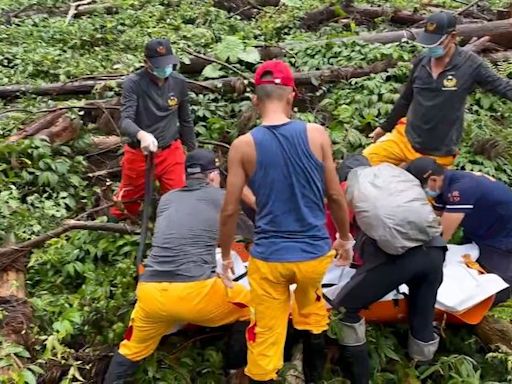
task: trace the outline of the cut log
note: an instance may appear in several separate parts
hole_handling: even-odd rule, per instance
[[[344,15],[350,16],[357,24],[363,24],[370,20],[374,20],[382,17],[387,19],[392,23],[404,25],[412,25],[424,20],[425,16],[411,12],[396,9],[388,7],[358,7],[351,5],[346,5],[342,4],[339,6],[329,6],[306,13],[303,18],[300,25],[302,29],[309,30],[317,30],[324,24]]]
[[[478,38],[486,36],[490,36],[490,41],[506,48],[512,48],[512,19],[502,20],[479,24],[465,24],[457,26],[457,32],[460,37],[468,40],[474,37]],[[416,29],[378,33],[374,34],[370,33],[366,33],[352,38],[370,43],[386,44],[399,42],[405,39],[414,41],[416,37],[422,30],[420,27]],[[341,42],[346,41],[351,38],[334,39],[334,42]]]
[[[85,94],[89,93],[98,85],[104,83],[104,80],[97,80],[91,79],[89,80],[77,81],[69,83],[56,83],[39,86],[23,85],[13,85],[0,87],[0,98],[8,98],[22,95],[27,93],[44,96],[50,96],[69,94]],[[382,72],[392,67],[393,63],[390,61],[376,62],[366,68],[359,69],[355,68],[343,68],[337,67],[325,70],[301,73],[295,73],[297,87],[310,86],[315,86],[317,81],[328,83],[362,77],[375,73]],[[245,92],[247,85],[243,79],[235,77],[199,82],[189,81],[189,89],[193,92],[202,94],[203,93],[243,94]],[[120,86],[124,77],[117,78],[108,80],[113,81]]]
[[[481,323],[475,326],[475,332],[485,345],[491,346],[502,345],[512,351],[512,322],[494,317],[490,315],[484,317]]]
[[[67,111],[56,111],[49,113],[42,118],[35,121],[26,126],[16,133],[6,139],[6,142],[12,143],[24,138],[35,135],[41,131],[46,129],[55,124]]]
[[[48,141],[52,144],[59,145],[69,141],[77,137],[79,133],[80,125],[78,121],[73,121],[67,116],[62,116],[54,125],[37,133],[35,136],[36,137],[44,139]]]

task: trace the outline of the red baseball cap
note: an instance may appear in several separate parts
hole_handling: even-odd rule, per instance
[[[266,84],[279,85],[294,88],[295,90],[295,84],[293,72],[288,64],[280,60],[269,60],[261,64],[257,69],[255,73],[254,80],[256,86]],[[264,76],[269,78],[262,79]]]

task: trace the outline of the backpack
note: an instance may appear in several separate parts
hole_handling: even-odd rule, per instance
[[[351,171],[348,177],[347,199],[353,210],[358,224],[362,231],[375,240],[380,248],[391,255],[399,255],[411,248],[422,245],[441,233],[440,222],[428,200],[418,180],[402,168],[389,164],[381,164],[373,167],[359,167]]]

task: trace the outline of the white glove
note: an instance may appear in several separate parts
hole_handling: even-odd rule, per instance
[[[156,139],[152,134],[142,130],[137,133],[137,139],[141,142],[140,147],[142,151],[146,154],[150,152],[156,152],[158,149],[158,143]]]
[[[349,266],[352,262],[354,253],[353,250],[353,246],[355,245],[355,241],[351,235],[349,240],[343,240],[339,239],[338,233],[336,236],[336,240],[333,245],[333,247],[337,252],[337,256],[335,262],[335,266]]]

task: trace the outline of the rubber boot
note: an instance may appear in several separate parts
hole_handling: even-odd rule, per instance
[[[259,381],[251,379],[250,379],[249,383],[252,384],[273,384],[277,382],[273,380],[262,381]]]
[[[224,367],[226,371],[232,370],[236,370],[243,368],[247,365],[247,344],[245,334],[246,330],[250,323],[249,321],[237,321],[230,326],[228,338],[225,351],[224,352]]]
[[[310,332],[305,332],[303,342],[303,368],[305,384],[317,384],[322,381],[326,359],[325,332],[318,334],[314,334]]]
[[[343,359],[341,368],[344,375],[350,380],[351,384],[369,384],[370,380],[370,362],[367,344],[365,342],[364,344],[355,346],[342,346],[342,357]]]
[[[135,372],[139,366],[140,362],[134,362],[128,359],[116,351],[113,356],[103,382],[105,384],[123,384],[133,382]]]

